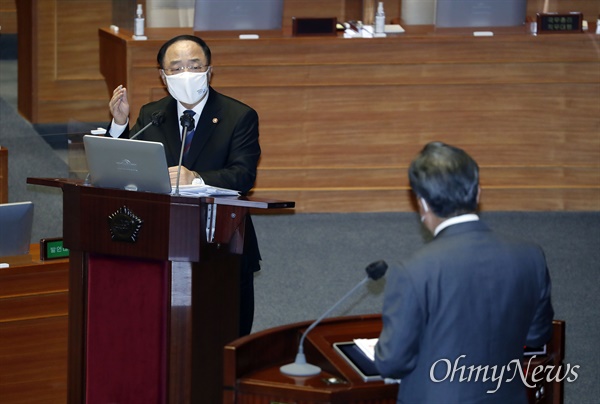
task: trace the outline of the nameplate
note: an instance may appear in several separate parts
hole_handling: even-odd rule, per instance
[[[65,258],[69,256],[69,250],[63,246],[63,238],[48,238],[40,240],[40,259],[44,261],[48,260]]]
[[[550,33],[579,33],[583,32],[583,15],[579,12],[573,12],[569,13],[537,13],[537,34]]]
[[[292,32],[293,36],[333,36],[337,35],[337,17],[323,18],[304,18],[292,17]]]

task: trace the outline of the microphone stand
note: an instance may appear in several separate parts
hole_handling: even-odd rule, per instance
[[[133,140],[139,136],[141,134],[149,127],[153,125],[153,123],[152,121],[145,126],[133,136],[130,138],[129,139],[129,140]]]
[[[184,112],[180,119],[180,121],[183,127],[182,134],[182,144],[180,152],[178,167],[176,183],[176,189],[174,195],[179,196],[180,176],[185,145],[186,140],[188,132],[194,129],[195,123],[193,116]]]
[[[280,367],[281,373],[291,376],[313,376],[318,374],[322,371],[320,367],[307,363],[306,360],[303,349],[303,343],[308,333],[314,328],[329,314],[360,287],[370,279],[377,280],[382,277],[387,269],[387,264],[383,261],[378,261],[371,264],[366,268],[367,276],[352,289],[348,292],[329,309],[313,322],[303,334],[300,340],[296,357],[294,362]]]
[[[132,140],[136,138],[141,134],[149,127],[153,125],[158,126],[164,122],[164,112],[162,111],[155,111],[152,115],[151,122],[146,125],[133,136],[128,139]]]

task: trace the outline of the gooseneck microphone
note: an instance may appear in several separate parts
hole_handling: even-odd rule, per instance
[[[185,110],[180,119],[181,124],[183,128],[182,131],[182,143],[179,160],[178,167],[176,185],[175,195],[179,195],[180,175],[181,169],[186,140],[188,132],[193,131],[195,126],[195,121],[191,113]]]
[[[164,114],[165,116],[164,111],[155,111],[154,113],[153,111],[151,118],[151,122],[146,125],[133,136],[128,139],[132,140],[136,138],[141,134],[149,127],[153,125],[158,126],[163,123],[165,119]]]
[[[280,367],[281,373],[291,376],[311,376],[319,374],[322,371],[320,367],[307,363],[303,350],[303,344],[307,334],[329,314],[360,287],[370,279],[375,281],[383,277],[388,267],[387,262],[380,260],[369,264],[366,268],[367,276],[323,314],[309,326],[300,339],[298,351],[294,362]]]

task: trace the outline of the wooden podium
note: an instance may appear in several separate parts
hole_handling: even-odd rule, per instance
[[[251,199],[243,197],[186,197],[91,187],[74,180],[29,178],[27,183],[63,188],[63,227],[64,245],[70,249],[69,306],[68,403],[220,403],[222,396],[223,346],[238,337],[239,303],[239,258],[243,248],[245,218],[250,208],[266,209],[295,207],[293,202]]]
[[[382,381],[364,381],[357,371],[333,347],[333,343],[351,341],[355,338],[375,338],[379,336],[382,326],[381,315],[361,315],[326,319],[308,334],[304,342],[304,351],[308,362],[322,368],[321,374],[311,377],[292,377],[280,373],[280,366],[294,361],[302,333],[310,326],[311,322],[296,323],[262,331],[239,339],[227,344],[224,351],[224,380],[223,403],[228,404],[250,404],[290,403],[294,402],[306,404],[395,404],[398,390],[398,384],[386,384]],[[555,369],[564,362],[565,322],[555,320],[553,324],[553,337],[547,348],[547,355],[537,355],[530,367],[553,365]],[[545,379],[533,384],[528,373],[529,384],[535,387],[527,389],[529,404],[559,404],[563,402],[563,381],[549,382]],[[524,356],[523,363],[527,364],[528,358]],[[555,375],[556,370],[548,369]]]

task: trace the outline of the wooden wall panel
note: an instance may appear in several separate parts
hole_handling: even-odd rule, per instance
[[[107,98],[104,82],[99,72],[99,60],[97,27],[111,25],[111,0],[98,0],[83,2],[76,2],[69,0],[49,0],[45,1],[23,0],[17,4],[20,17],[26,16],[30,20],[21,21],[19,33],[19,94],[18,101],[20,113],[33,123],[66,122],[73,120],[93,122],[109,119],[106,112]],[[21,77],[22,73],[28,77]]]
[[[482,40],[452,36],[407,36],[377,40],[351,40],[302,38],[244,42],[219,38],[209,38],[214,57],[213,87],[256,108],[261,118],[261,143],[263,150],[255,192],[259,196],[298,198],[296,211],[371,211],[412,209],[406,178],[406,166],[426,141],[441,140],[466,148],[479,162],[484,173],[492,169],[494,176],[482,176],[483,187],[495,190],[484,206],[495,209],[599,209],[600,169],[600,104],[600,61],[595,50],[595,37],[566,35],[549,37],[533,37],[524,33]],[[156,76],[139,44],[122,38],[121,45],[131,52],[129,71],[146,72],[145,77],[131,75],[130,89],[133,116],[143,103],[164,96],[164,91]],[[369,196],[377,191],[377,203]],[[505,191],[511,198],[499,197]],[[559,198],[547,202],[543,197]]]
[[[68,260],[39,261],[39,245],[31,245],[31,256],[3,259],[11,262],[11,267],[0,269],[0,401],[4,404],[67,403],[67,349],[68,297]]]
[[[374,187],[395,193],[406,193],[405,169],[413,155],[429,140],[442,140],[462,146],[477,158],[483,170],[498,169],[509,177],[498,175],[482,181],[487,188],[516,192],[507,205],[488,200],[486,205],[510,210],[524,205],[531,209],[564,208],[599,209],[600,162],[600,59],[597,52],[598,38],[594,35],[529,35],[525,29],[521,32],[505,32],[491,38],[474,38],[469,35],[408,33],[397,38],[346,40],[331,38],[273,38],[250,41],[205,36],[213,51],[213,87],[256,108],[261,118],[261,142],[263,150],[256,193],[277,197],[276,192],[283,192],[282,197],[298,192],[297,211],[348,209],[358,211],[373,209],[368,187],[358,190],[351,172],[362,171]],[[143,103],[163,97],[166,93],[156,71],[156,52],[165,39],[190,29],[147,29],[149,41],[131,41],[131,33],[123,29],[119,35],[101,29],[101,41],[110,41],[108,56],[76,60],[99,33],[78,35],[75,30],[53,31],[61,20],[73,26],[83,26],[83,8],[68,9],[66,0],[52,0],[37,4],[37,18],[44,17],[41,31],[48,31],[34,53],[35,66],[41,68],[33,110],[42,121],[89,120],[108,120],[107,102],[112,89],[119,84],[128,85],[133,121]],[[331,0],[314,9],[314,1],[287,0],[284,23],[293,16],[325,16],[339,13],[347,18],[361,11],[362,2],[355,0]],[[597,14],[598,1],[548,1],[550,11],[564,11],[562,7],[577,7],[587,15]],[[94,13],[89,26],[100,26],[111,14],[112,0],[97,0],[90,6]],[[537,204],[525,204],[529,192],[540,196],[540,185],[556,202],[535,198]],[[400,12],[401,2],[386,2],[387,13]],[[101,83],[93,66],[99,64],[107,80]],[[544,180],[541,185],[529,180],[532,171]],[[541,6],[533,0],[529,4],[529,15]],[[316,208],[330,196],[332,204]],[[365,194],[348,196],[351,191]]]
[[[16,4],[16,0],[0,0],[0,28],[1,26],[0,34],[17,34],[17,21]]]
[[[534,16],[537,12],[541,12],[545,11],[550,12],[559,12],[561,13],[575,11],[579,11],[583,13],[584,17],[591,21],[600,14],[600,3],[596,0],[528,0],[528,4],[527,11],[528,15]],[[547,4],[547,10],[544,9]]]
[[[6,323],[0,323],[1,332],[0,357],[2,364],[2,377],[0,381],[0,395],[3,403],[10,404],[55,403],[67,403],[67,328],[68,316]]]
[[[0,21],[4,32],[15,32],[12,27],[17,27],[15,9],[20,9],[21,29],[19,36],[21,60],[19,83],[19,112],[33,123],[66,122],[70,120],[100,122],[109,118],[106,108],[106,99],[108,92],[98,71],[99,64],[97,28],[116,24],[127,29],[132,23],[132,11],[138,2],[144,4],[144,0],[96,0],[81,2],[69,0],[19,0],[0,0]],[[362,0],[331,0],[319,2],[317,8],[313,0],[286,0],[284,11],[284,33],[291,27],[291,16],[336,16],[341,20],[359,18],[362,11]],[[581,10],[592,23],[600,12],[598,2],[594,0],[552,0],[548,2],[550,11]],[[390,19],[400,16],[401,0],[385,0],[386,14]],[[533,16],[546,3],[542,0],[529,0],[528,15]],[[373,59],[378,61],[380,56],[375,45],[367,54],[373,53]],[[435,54],[428,54],[425,61],[416,59],[413,63],[425,63]],[[239,65],[239,58],[231,60],[233,65]],[[246,63],[251,63],[252,57],[242,59]],[[326,58],[331,53],[323,52],[322,56]],[[480,57],[494,56],[480,53]],[[401,57],[401,55],[386,55],[390,57]]]

